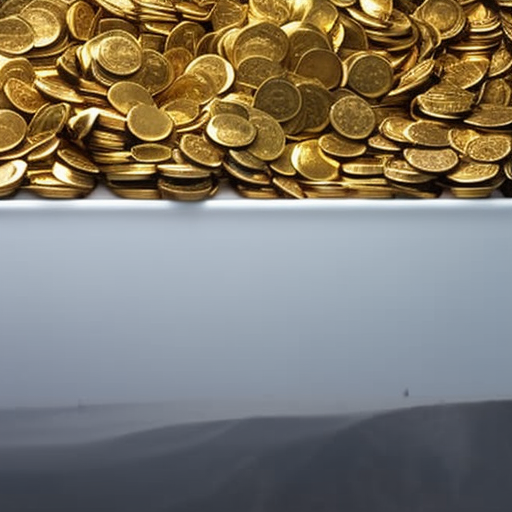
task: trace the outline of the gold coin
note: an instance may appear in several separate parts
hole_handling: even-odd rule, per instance
[[[184,72],[189,63],[193,60],[194,56],[188,49],[181,47],[174,47],[170,48],[163,53],[163,57],[166,59],[173,71],[175,77],[181,76]]]
[[[508,106],[512,97],[512,89],[508,83],[502,78],[498,78],[485,81],[480,92],[479,99],[479,103],[503,106]]]
[[[293,165],[291,157],[295,144],[286,144],[285,148],[282,154],[276,159],[270,162],[270,166],[273,171],[281,175],[286,176],[292,176],[296,175],[297,171]]]
[[[249,119],[249,106],[244,103],[238,101],[236,97],[227,96],[224,100],[214,99],[208,106],[209,111],[211,116],[215,116],[219,114],[234,114],[245,119]],[[252,104],[252,97],[251,102]]]
[[[286,57],[286,63],[289,69],[293,70],[296,69],[299,62],[303,55],[307,52],[314,49],[321,49],[330,50],[331,48],[329,41],[325,34],[315,28],[292,23],[282,28],[288,35],[287,49],[289,47]],[[267,55],[263,51],[262,55]]]
[[[372,53],[366,53],[357,56],[351,63],[348,70],[347,84],[352,89],[359,94],[368,98],[377,98],[385,95],[392,89],[393,83],[393,70],[388,60],[380,55]]]
[[[353,160],[342,163],[342,169],[343,173],[356,178],[365,177],[365,178],[370,177],[382,176],[384,173],[384,168],[386,159],[374,157],[364,157],[362,158],[357,158]]]
[[[34,87],[22,80],[17,78],[11,77],[5,82],[4,89],[4,93],[14,107],[21,112],[29,114],[33,114],[47,102]]]
[[[466,128],[451,128],[448,134],[449,144],[452,148],[462,154],[467,154],[467,147],[470,142],[480,136],[479,133],[474,130]]]
[[[285,135],[281,126],[273,117],[266,113],[257,109],[251,109],[249,116],[249,120],[256,128],[257,132],[256,137],[252,143],[247,149],[250,153],[264,161],[271,161],[276,159],[283,153],[285,146]]]
[[[388,139],[394,142],[403,143],[407,143],[411,141],[406,137],[405,132],[413,122],[409,119],[398,116],[389,116],[382,121],[379,126],[379,130],[382,135]]]
[[[284,24],[290,18],[290,8],[288,2],[285,0],[273,0],[270,2],[267,0],[249,0],[249,11],[255,18],[263,21],[267,21],[279,26]]]
[[[336,87],[340,84],[342,76],[342,67],[340,59],[335,53],[330,50],[324,49],[315,49],[315,48],[305,52],[299,59],[295,72],[299,75],[310,78],[319,80],[327,89],[332,89]]]
[[[249,169],[238,164],[233,159],[229,158],[223,161],[223,168],[232,178],[244,184],[263,186],[267,186],[271,184],[271,177],[266,173]]]
[[[404,129],[404,134],[407,139],[414,144],[430,147],[447,147],[449,144],[449,126],[437,122],[421,120],[410,124]]]
[[[237,115],[227,113],[213,116],[208,123],[206,128],[206,132],[209,138],[216,143],[226,147],[230,147],[234,148],[247,146],[255,140],[257,133],[257,128],[253,123]]]
[[[500,165],[493,163],[465,162],[461,162],[459,166],[452,172],[446,176],[446,180],[457,184],[466,185],[471,185],[489,181],[497,176],[500,171]]]
[[[243,149],[229,149],[229,155],[234,162],[240,165],[253,171],[263,172],[267,173],[269,169],[268,164],[264,161],[258,158],[253,155],[248,151]]]
[[[388,180],[399,183],[409,185],[422,185],[430,182],[435,179],[435,176],[421,173],[415,169],[404,160],[396,158],[389,159],[384,162],[384,175]]]
[[[63,148],[57,150],[57,156],[62,160],[64,164],[84,173],[97,174],[100,172],[99,168],[83,153],[75,149],[71,148]]]
[[[489,61],[486,59],[481,59],[477,61],[463,61],[454,65],[449,67],[442,77],[442,80],[464,89],[468,89],[475,86],[481,82],[484,78],[486,76],[489,65]]]
[[[219,55],[211,54],[198,56],[191,62],[189,64],[185,70],[185,73],[194,73],[205,74],[210,78],[213,85],[215,95],[221,94],[227,91],[233,84],[235,77],[235,72],[231,63]]]
[[[165,164],[158,164],[157,169],[162,176],[169,178],[194,180],[197,179],[204,179],[210,177],[212,172],[212,169],[202,167],[188,163],[183,164],[181,163],[167,163]]]
[[[396,152],[401,151],[401,147],[399,145],[380,134],[376,134],[368,139],[367,144],[368,142],[368,147],[381,151],[388,152]]]
[[[508,107],[485,105],[480,105],[479,108],[473,110],[471,114],[463,122],[471,126],[482,128],[500,128],[507,127],[512,124],[512,107],[506,106]]]
[[[24,140],[27,130],[27,125],[23,117],[19,113],[4,109],[0,109],[0,152],[3,153],[8,151],[16,147]]]
[[[434,26],[440,33],[443,40],[454,38],[462,31],[465,25],[466,18],[463,10],[459,3],[454,0],[425,0],[415,12],[415,16],[424,21]]]
[[[256,89],[269,78],[283,77],[285,71],[281,63],[272,60],[264,56],[254,56],[243,59],[239,64],[236,75],[236,80],[238,84]]]
[[[311,139],[296,144],[293,149],[291,156],[291,160],[293,165],[300,175],[306,179],[323,181],[332,180],[338,177],[340,165],[337,161],[329,157],[323,153],[316,139]]]
[[[369,16],[380,20],[387,21],[391,16],[393,9],[393,4],[392,0],[361,0],[360,5],[363,12]]]
[[[403,153],[406,160],[411,166],[420,171],[436,174],[444,174],[455,168],[459,161],[457,153],[451,149],[426,149],[406,148]]]
[[[301,199],[306,198],[306,195],[301,187],[296,180],[292,179],[288,177],[280,176],[273,176],[272,181],[273,185],[282,192],[288,197],[292,198]]]
[[[290,120],[299,112],[302,102],[301,94],[297,87],[286,79],[276,78],[270,78],[262,84],[257,90],[254,99],[254,107],[269,114],[279,122],[284,122]]]
[[[129,111],[127,118],[127,127],[133,135],[141,140],[148,142],[155,142],[160,141],[166,138],[171,134],[173,127],[172,119],[163,111],[152,105],[138,104]]]
[[[476,96],[472,93],[452,84],[445,82],[434,86],[424,93],[419,95],[417,98],[418,105],[421,111],[434,117],[445,118],[451,118],[459,116],[471,110]]]
[[[94,188],[96,183],[95,178],[91,175],[79,172],[57,161],[53,164],[52,171],[53,177],[65,185],[88,190]]]
[[[223,159],[223,153],[210,142],[201,136],[194,134],[186,134],[181,137],[179,147],[183,154],[194,163],[208,167],[220,167]]]
[[[269,22],[263,22],[246,26],[238,34],[234,42],[233,55],[235,66],[243,60],[249,57],[256,56],[264,56],[276,62],[282,62],[287,55],[289,44],[288,37],[282,29],[274,24]]]
[[[34,85],[39,92],[46,97],[56,101],[60,101],[77,105],[85,103],[84,98],[62,80],[57,77],[39,77],[34,81]]]
[[[482,135],[470,141],[467,146],[467,155],[474,160],[480,162],[496,162],[501,160],[508,156],[512,149],[511,137],[507,135]]]
[[[366,145],[346,138],[334,133],[323,134],[319,139],[319,147],[328,155],[335,158],[354,158],[363,155],[366,151]]]
[[[171,100],[160,107],[170,116],[173,121],[175,126],[178,128],[188,125],[197,119],[200,113],[200,104],[193,100],[188,98],[179,99]]]
[[[85,42],[89,37],[94,19],[95,13],[91,5],[86,0],[78,0],[72,4],[67,11],[66,18],[68,29],[74,39]]]
[[[276,189],[268,186],[262,187],[253,186],[245,184],[239,183],[234,184],[235,189],[242,197],[252,199],[278,199],[280,196]]]
[[[218,0],[215,4],[212,14],[211,22],[215,31],[232,27],[240,26],[246,21],[248,6],[231,0]]]
[[[109,88],[107,97],[111,105],[122,114],[127,115],[131,108],[139,104],[143,104],[151,106],[155,104],[151,95],[147,89],[136,83],[128,81],[120,81],[113,85]]]
[[[370,105],[364,100],[358,96],[349,94],[341,98],[331,107],[329,117],[333,128],[341,135],[350,139],[364,139],[370,136],[375,127],[376,121],[375,115]]]
[[[103,37],[99,43],[97,59],[98,64],[107,72],[117,76],[124,76],[131,75],[138,71],[142,65],[142,50],[137,40],[130,34],[126,32],[121,35],[122,31],[116,31],[115,35],[103,34]]]
[[[193,56],[195,54],[197,45],[200,40],[205,34],[206,32],[204,27],[198,23],[191,21],[182,21],[172,29],[167,38],[165,46],[165,50],[180,47],[187,49]]]
[[[10,195],[21,183],[26,173],[27,165],[23,160],[14,160],[13,161],[7,162],[0,165],[0,196]]]
[[[435,67],[435,61],[431,58],[418,63],[409,70],[404,73],[400,78],[398,85],[393,90],[389,92],[389,96],[396,96],[413,90],[425,84],[432,74]]]
[[[131,153],[134,159],[139,162],[156,163],[164,162],[170,160],[172,156],[172,152],[171,148],[163,144],[151,143],[144,143],[142,144],[138,144],[131,147]]]
[[[25,54],[34,47],[35,37],[32,27],[28,22],[17,16],[10,16],[0,20],[0,53],[4,53],[13,56]]]
[[[140,68],[135,74],[130,76],[130,81],[137,83],[147,89],[152,96],[156,95],[162,92],[173,82],[175,77],[174,72],[174,68],[170,66],[168,60],[157,51],[152,49],[142,49],[142,63]]]
[[[30,4],[27,8],[23,9],[19,15],[22,19],[29,23],[32,28],[34,35],[34,48],[43,48],[51,45],[59,39],[62,31],[62,27],[58,18],[50,11],[46,9],[31,7]]]
[[[166,101],[188,99],[192,100],[201,105],[205,104],[212,100],[215,96],[214,85],[212,81],[208,76],[196,73],[188,73],[180,76],[173,82],[167,90],[163,93]]]

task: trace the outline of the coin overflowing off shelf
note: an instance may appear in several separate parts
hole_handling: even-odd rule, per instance
[[[512,0],[482,2],[475,0],[323,0],[137,0],[6,0],[0,7],[0,197],[11,197],[22,189],[47,198],[78,198],[87,196],[101,182],[121,198],[199,200],[214,196],[223,182],[247,198],[439,197],[444,191],[461,198],[489,197],[496,190],[512,196],[512,105]]]

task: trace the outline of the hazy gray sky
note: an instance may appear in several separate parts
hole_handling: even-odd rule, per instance
[[[423,207],[381,206],[374,201],[371,207],[307,208],[254,207],[238,210],[230,205],[102,210],[46,206],[39,211],[2,207],[0,310],[0,406],[152,401],[188,399],[294,401],[301,403],[336,403],[350,408],[366,402],[372,406],[402,400],[402,391],[408,386],[412,400],[507,396],[512,395],[512,348],[509,317],[511,304],[512,206]]]

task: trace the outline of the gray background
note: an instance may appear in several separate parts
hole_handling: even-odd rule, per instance
[[[245,201],[225,197],[201,204],[119,201],[99,196],[91,200],[62,202],[22,200],[0,202],[0,407],[53,406],[122,402],[187,401],[240,404],[244,412],[252,402],[256,413],[287,407],[292,411],[349,410],[402,405],[404,388],[411,390],[408,404],[511,396],[512,386],[510,325],[512,261],[512,201],[496,199],[485,201]]]

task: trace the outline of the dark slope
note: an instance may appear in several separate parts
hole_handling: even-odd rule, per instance
[[[191,503],[180,512],[377,512],[510,512],[512,508],[512,402],[496,402],[419,408],[383,414],[369,419],[324,439],[316,438],[310,443],[303,443],[265,454],[220,489],[205,499]]]
[[[264,454],[289,443],[312,437],[322,438],[354,422],[354,418],[331,417],[319,418],[274,418],[219,422],[170,427],[126,436],[107,441],[74,446],[16,448],[9,450],[0,450],[0,512],[70,512],[107,512],[153,512],[166,511],[180,503],[210,494],[240,471],[243,467]]]

